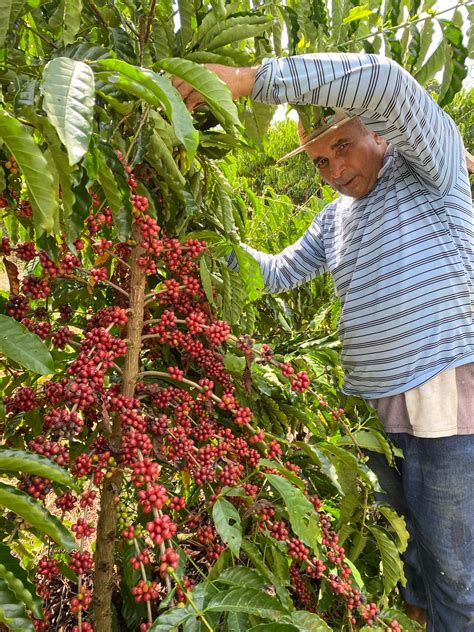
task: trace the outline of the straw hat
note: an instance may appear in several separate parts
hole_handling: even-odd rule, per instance
[[[329,109],[324,107],[322,116],[317,117],[313,124],[312,129],[309,133],[305,130],[303,123],[300,118],[298,125],[298,133],[300,140],[300,146],[287,154],[278,160],[279,163],[302,152],[316,140],[321,138],[331,131],[337,129],[353,118],[348,112],[340,108]]]

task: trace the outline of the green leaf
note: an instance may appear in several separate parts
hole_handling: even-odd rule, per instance
[[[389,441],[378,431],[371,429],[351,432],[351,436],[343,436],[337,440],[337,445],[345,445],[347,446],[354,445],[354,441],[359,447],[379,453],[383,453],[390,465],[393,463],[393,452]]]
[[[242,529],[240,521],[240,516],[235,507],[226,499],[220,498],[214,503],[212,511],[213,518],[215,525],[217,531],[224,543],[228,545],[231,551],[236,557],[239,555],[242,539]]]
[[[438,100],[438,104],[443,107],[450,103],[456,93],[460,91],[464,80],[467,75],[468,70],[465,61],[468,55],[468,51],[463,44],[463,34],[461,28],[451,21],[445,20],[438,20],[442,26],[444,36],[448,44],[448,49],[450,54],[446,61],[445,73],[440,90]],[[454,15],[452,20],[456,22]]]
[[[406,580],[403,571],[402,563],[398,549],[394,542],[386,532],[382,528],[375,526],[368,527],[374,536],[381,556],[381,571],[384,590],[385,594],[389,594],[399,581],[405,586]]]
[[[189,60],[176,58],[169,58],[157,62],[157,65],[171,74],[182,79],[192,86],[192,88],[201,93],[210,108],[218,120],[226,127],[241,126],[237,108],[232,99],[232,95],[226,84],[222,81],[210,70]]]
[[[443,38],[428,59],[420,66],[419,70],[415,71],[413,76],[421,85],[425,85],[430,80],[442,69],[445,63],[448,48],[447,45],[446,40]]]
[[[169,149],[159,133],[156,129],[150,139],[149,153],[146,160],[155,168],[159,176],[163,178],[168,185],[183,199],[183,189],[186,184],[185,179],[181,173]]]
[[[267,566],[257,545],[245,538],[242,539],[242,549],[247,557],[255,567],[268,581],[275,588],[278,598],[285,608],[289,611],[293,610],[294,606],[290,595],[284,584]]]
[[[184,607],[177,607],[162,614],[155,620],[149,632],[170,632],[175,629],[195,613],[194,612],[189,605]]]
[[[24,605],[8,587],[7,583],[2,579],[0,579],[0,622],[4,624],[10,632],[34,632],[34,627],[32,622],[27,615]]]
[[[232,43],[244,41],[252,37],[256,37],[263,34],[271,24],[271,17],[258,15],[232,17],[223,22],[220,22],[217,26],[210,30],[207,36],[201,41],[200,46],[208,51],[212,51]]]
[[[341,486],[336,468],[332,461],[324,453],[320,451],[316,445],[312,445],[304,442],[297,442],[295,445],[308,455],[311,459],[319,467],[321,471],[332,483],[339,493],[343,494],[343,490]]]
[[[180,32],[179,30],[181,46],[181,51],[184,52],[186,46],[191,40],[193,33],[193,22],[195,23],[196,19],[194,5],[192,0],[177,0],[180,22]]]
[[[18,363],[25,368],[38,374],[45,375],[55,372],[52,356],[40,338],[35,334],[29,331],[25,326],[8,316],[0,315],[0,352],[10,359]]]
[[[6,36],[10,27],[20,13],[25,3],[24,0],[0,0],[0,48],[4,47]]]
[[[192,118],[178,92],[168,79],[150,70],[133,66],[121,60],[108,59],[99,61],[97,65],[106,69],[110,73],[99,73],[98,76],[124,91],[144,99],[153,106],[161,105],[172,124],[177,137],[184,146],[188,155],[188,163],[191,163],[196,153],[199,140],[199,135],[193,124]]]
[[[290,621],[297,626],[300,632],[331,632],[331,629],[323,619],[316,614],[305,611],[297,611],[288,616],[284,617],[281,621]]]
[[[43,75],[42,91],[44,95],[43,106],[50,121],[56,129],[59,137],[67,149],[70,165],[74,165],[80,161],[89,147],[92,131],[94,101],[94,76],[90,67],[85,63],[65,57],[58,57],[49,62],[46,66]]]
[[[234,251],[239,267],[239,272],[244,284],[248,299],[250,302],[257,300],[262,294],[264,287],[264,281],[260,266],[254,257],[240,246],[234,244]]]
[[[64,4],[63,37],[63,41],[66,46],[75,42],[78,33],[80,29],[81,23],[82,0],[65,0]]]
[[[96,145],[95,155],[98,165],[98,171],[97,176],[106,196],[108,202],[110,206],[118,236],[121,241],[127,240],[130,234],[132,221],[132,207],[130,197],[130,190],[123,166],[112,148],[107,144],[101,141]]]
[[[205,257],[201,257],[199,262],[200,276],[203,288],[205,292],[207,299],[211,305],[215,304],[213,295],[213,291],[212,282],[208,267],[206,262]]]
[[[355,6],[350,10],[348,14],[343,20],[342,24],[347,24],[353,21],[362,19],[367,17],[373,14],[376,9],[370,9],[367,4]]]
[[[249,627],[250,625],[248,616],[244,613],[240,613],[228,612],[226,619],[226,632],[248,632]]]
[[[42,618],[42,601],[38,596],[34,585],[30,580],[26,571],[21,567],[18,559],[12,555],[9,547],[0,542],[0,579],[4,581],[15,595],[19,602],[22,602],[30,610],[31,610],[36,618]]]
[[[38,502],[26,494],[12,486],[0,482],[0,505],[17,514],[22,517],[25,521],[40,532],[41,534],[50,536],[54,541],[67,550],[70,551],[76,548],[77,544],[74,538],[70,533],[63,525],[59,519],[52,515]]]
[[[404,517],[400,515],[391,507],[377,503],[377,508],[384,516],[395,533],[397,538],[397,546],[400,553],[403,553],[407,547],[410,535],[407,529]]]
[[[4,142],[10,154],[14,155],[23,174],[28,188],[29,198],[33,211],[33,218],[38,236],[45,232],[49,233],[53,231],[59,210],[58,201],[58,193],[54,186],[54,179],[48,171],[48,163],[34,139],[29,129],[5,111],[0,111],[0,141]]]
[[[278,619],[285,611],[279,600],[258,589],[244,587],[240,587],[227,591],[223,591],[212,597],[207,606],[204,612],[243,612],[265,618]]]
[[[276,489],[283,499],[289,518],[291,526],[295,534],[308,546],[315,552],[319,552],[319,539],[320,533],[319,522],[319,518],[312,504],[302,492],[283,477],[277,475],[265,473],[265,476],[271,485]]]
[[[219,583],[224,583],[238,587],[245,586],[250,588],[261,589],[265,586],[266,582],[265,578],[256,570],[251,568],[239,566],[237,567],[229,568],[220,573],[216,578],[215,581]]]
[[[246,135],[256,143],[261,144],[269,127],[276,110],[276,106],[256,102],[252,102],[252,108],[243,110],[240,115],[245,127]]]
[[[76,483],[69,473],[51,460],[35,453],[21,450],[11,449],[0,447],[0,470],[31,473],[44,477],[66,486],[73,488],[77,487]]]

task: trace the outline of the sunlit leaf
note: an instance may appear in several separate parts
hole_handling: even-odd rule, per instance
[[[59,212],[57,192],[54,185],[54,180],[48,169],[48,164],[41,150],[36,143],[30,130],[16,119],[4,111],[0,111],[0,139],[7,147],[10,155],[14,156],[25,178],[29,194],[29,198],[33,211],[33,218],[38,235],[44,232],[49,233],[53,231]]]
[[[50,121],[56,129],[59,137],[67,150],[70,164],[74,165],[81,160],[88,148],[92,132],[92,124],[94,101],[94,79],[93,72],[87,64],[64,57],[58,57],[48,63],[44,71],[42,89],[44,95],[43,106]]]
[[[60,520],[51,514],[44,508],[42,504],[25,493],[14,487],[0,482],[0,505],[22,517],[26,522],[42,534],[51,537],[55,542],[69,551],[74,549],[77,546],[74,538],[64,526]]]
[[[367,4],[356,6],[351,9],[347,15],[343,20],[343,24],[347,24],[355,20],[359,20],[367,17],[371,15],[374,11],[374,9],[370,9]]]
[[[81,25],[82,0],[65,0],[64,5],[64,27],[63,40],[65,45],[71,44],[75,41]]]
[[[70,474],[58,465],[47,458],[38,454],[21,450],[11,449],[0,447],[0,470],[4,471],[32,473],[70,487],[75,488],[76,484]]]
[[[281,476],[265,473],[265,476],[271,485],[278,491],[284,502],[291,526],[295,534],[308,546],[315,552],[319,552],[319,537],[320,533],[319,522],[319,518],[313,506],[303,492]]]
[[[54,366],[52,357],[49,351],[40,338],[35,334],[29,331],[26,327],[10,317],[4,315],[0,315],[0,352],[10,359],[29,370],[42,375],[46,375],[54,372]]]
[[[242,538],[242,529],[240,521],[240,516],[235,507],[230,502],[223,498],[218,498],[214,504],[212,510],[212,515],[216,529],[223,542],[228,545],[233,554],[237,557],[239,555]]]
[[[202,94],[205,100],[217,118],[225,125],[231,127],[235,125],[240,127],[240,122],[237,109],[232,99],[231,94],[227,86],[210,70],[200,65],[186,59],[168,58],[158,62],[159,67],[165,70],[171,74],[184,80],[196,90]]]
[[[242,612],[255,615],[264,618],[277,618],[286,611],[278,599],[269,595],[262,590],[245,587],[240,587],[226,591],[222,591],[215,595],[209,602],[204,612]]]

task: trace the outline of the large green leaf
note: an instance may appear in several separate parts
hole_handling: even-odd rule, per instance
[[[240,246],[236,245],[234,247],[235,254],[239,267],[239,272],[243,282],[247,294],[248,300],[252,302],[260,298],[264,288],[264,281],[260,266],[254,257]]]
[[[221,123],[225,126],[229,127],[241,125],[236,106],[232,99],[231,93],[225,83],[218,78],[213,72],[202,66],[186,59],[172,58],[168,58],[159,61],[157,65],[171,74],[184,80],[196,90],[201,93],[212,111]]]
[[[200,43],[200,48],[208,51],[212,51],[237,41],[242,41],[263,34],[270,24],[272,20],[270,16],[254,15],[248,15],[229,18],[223,22],[220,22],[210,30]]]
[[[127,240],[131,232],[132,216],[132,206],[130,198],[130,191],[124,169],[122,164],[109,144],[100,141],[95,148],[95,156],[97,160],[98,168],[97,176],[105,194],[110,207],[119,239],[123,241]]]
[[[249,626],[250,628],[249,618],[246,613],[240,613],[228,612],[226,619],[226,632],[248,632]]]
[[[394,542],[386,532],[382,528],[375,526],[370,526],[369,528],[375,539],[381,556],[382,578],[385,594],[389,594],[399,581],[405,586],[406,580],[403,571],[403,567],[399,552]]]
[[[25,521],[37,530],[43,535],[48,535],[61,546],[69,551],[73,550],[77,545],[75,539],[63,525],[59,519],[52,515],[37,501],[25,493],[12,486],[0,482],[0,505],[22,517]]]
[[[343,495],[343,490],[340,483],[337,470],[333,462],[316,445],[309,444],[305,442],[297,442],[296,445],[312,459],[320,469],[323,474],[327,477],[338,491]]]
[[[228,591],[223,591],[212,597],[207,606],[204,612],[243,612],[265,618],[278,619],[286,612],[281,603],[277,598],[273,597],[262,591],[254,588],[241,587],[232,589]]]
[[[195,608],[188,603],[186,606],[173,608],[164,613],[157,618],[150,629],[150,632],[169,632],[178,628],[178,626],[183,625],[185,630],[193,629],[193,623],[196,619],[197,614]],[[201,583],[194,588],[191,593],[194,606],[201,612],[205,611],[205,606],[211,597],[216,593],[216,589],[209,583]],[[214,614],[209,614],[209,620],[213,620]]]
[[[174,608],[160,615],[154,622],[149,632],[169,632],[175,629],[195,613],[189,605],[183,608]]]
[[[25,451],[0,447],[0,470],[19,472],[32,473],[49,479],[72,488],[76,488],[76,484],[68,472],[52,461],[45,457],[32,452]]]
[[[183,53],[186,46],[192,38],[193,30],[193,24],[196,20],[194,3],[190,0],[177,0],[180,22],[180,30],[179,32],[180,36],[181,50]]]
[[[231,551],[236,557],[239,555],[242,539],[242,529],[240,521],[240,516],[235,507],[230,502],[223,498],[219,498],[213,505],[212,513],[215,526],[217,531],[224,543],[228,545]]]
[[[239,587],[244,586],[258,589],[262,589],[267,582],[263,576],[256,570],[248,567],[236,566],[238,567],[229,568],[225,570],[216,577],[216,582],[223,583]]]
[[[25,4],[25,0],[0,0],[0,49],[4,46],[7,33],[9,28],[20,12]]]
[[[456,13],[452,21],[444,20],[439,21],[442,26],[444,36],[448,43],[450,54],[448,58],[438,100],[439,105],[443,107],[450,103],[456,93],[460,91],[464,80],[467,75],[468,70],[465,62],[468,52],[463,43],[463,34],[461,28],[455,24]]]
[[[400,553],[403,553],[406,549],[410,535],[407,529],[405,520],[403,516],[397,514],[397,512],[391,507],[381,504],[377,505],[378,509],[384,516],[395,533],[397,537],[397,546]]]
[[[8,587],[15,595],[19,602],[24,603],[26,607],[32,611],[35,617],[42,618],[42,601],[38,596],[34,585],[30,580],[26,571],[21,567],[18,559],[12,555],[9,547],[0,542],[0,579],[7,583]]]
[[[301,632],[329,632],[331,630],[327,624],[319,615],[305,611],[295,611],[290,616],[286,616],[281,620],[290,622],[297,626],[298,630]]]
[[[183,189],[186,183],[185,179],[179,169],[175,161],[171,152],[158,131],[156,129],[151,136],[147,160],[155,169],[160,177],[169,185],[171,189],[183,199]]]
[[[76,37],[80,29],[81,23],[82,0],[65,0],[64,4],[63,37],[63,41],[66,46],[75,42],[76,41]]]
[[[24,176],[28,188],[29,198],[33,211],[33,219],[39,237],[43,232],[52,233],[59,210],[58,201],[58,192],[54,186],[54,180],[48,170],[48,163],[40,149],[36,143],[30,130],[5,111],[0,111],[0,141],[4,142],[10,154],[14,156]]]
[[[415,79],[422,85],[424,85],[435,76],[435,74],[441,70],[445,64],[448,47],[445,39],[443,38],[432,53],[414,74]]]
[[[389,464],[393,464],[393,451],[389,442],[386,437],[376,430],[370,429],[351,432],[351,436],[344,436],[337,440],[337,445],[344,445],[348,446],[356,444],[362,448],[384,454]]]
[[[29,370],[42,375],[46,375],[54,372],[54,366],[52,356],[40,338],[35,334],[29,331],[26,327],[10,317],[4,315],[0,315],[0,352],[12,360]]]
[[[0,622],[4,624],[10,632],[34,632],[34,627],[32,622],[27,615],[25,606],[9,588],[7,583],[2,579],[0,579]]]
[[[65,57],[58,57],[49,62],[46,66],[43,75],[42,91],[44,95],[43,106],[50,121],[55,127],[59,137],[67,149],[70,165],[74,165],[81,160],[88,148],[90,142],[92,131],[94,100],[94,76],[90,67],[85,63]]]
[[[313,506],[306,496],[296,487],[287,480],[281,476],[266,473],[265,476],[271,485],[276,489],[283,499],[289,518],[291,526],[295,534],[308,546],[316,553],[319,549],[319,539],[320,533],[319,522],[319,518]]]
[[[182,142],[188,154],[188,162],[191,162],[196,153],[199,139],[198,133],[193,126],[192,118],[179,94],[168,79],[150,70],[133,66],[121,60],[108,59],[97,62],[97,66],[104,68],[106,72],[100,72],[96,75],[103,80],[108,82],[124,91],[143,99],[154,106],[162,106],[166,115],[173,125],[177,138]]]

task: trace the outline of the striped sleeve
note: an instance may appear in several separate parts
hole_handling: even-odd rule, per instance
[[[292,245],[275,255],[264,253],[252,248],[245,244],[240,245],[255,258],[261,269],[265,284],[265,288],[272,293],[278,293],[295,287],[318,276],[327,270],[324,246],[322,225],[329,209],[333,207],[330,203],[314,220],[302,237]],[[238,266],[235,254],[228,258],[228,264],[230,268],[236,270]]]
[[[285,102],[343,108],[362,118],[365,124],[395,146],[411,165],[417,176],[443,196],[453,187],[464,159],[463,144],[455,124],[431,98],[409,73],[392,60],[381,56],[361,54],[319,53],[312,55],[306,55],[266,60],[257,75],[252,97],[258,101],[277,104]]]

